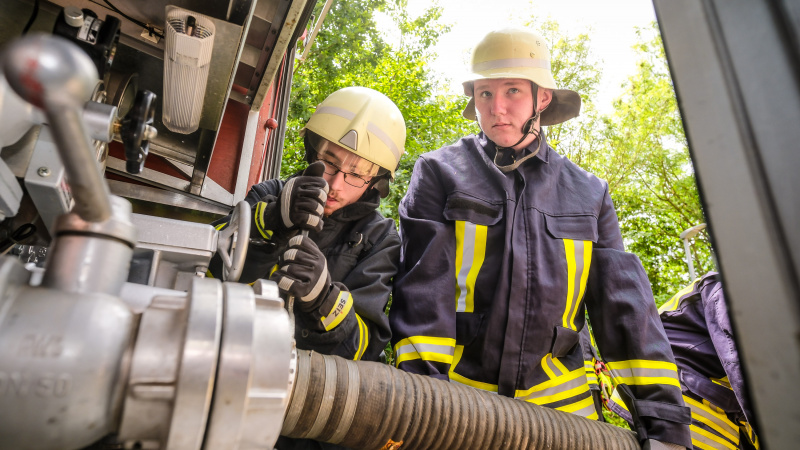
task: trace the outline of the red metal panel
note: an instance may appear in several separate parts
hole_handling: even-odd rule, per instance
[[[249,106],[230,99],[228,99],[207,172],[207,176],[229,192],[234,193],[240,157],[248,118]]]
[[[265,102],[260,109],[253,152],[253,158],[248,177],[248,187],[261,181],[266,153],[266,144],[275,130],[267,128],[266,124],[267,120],[274,117],[277,102],[275,102],[275,90],[273,85],[265,98]]]

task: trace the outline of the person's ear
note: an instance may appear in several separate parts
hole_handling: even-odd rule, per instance
[[[539,88],[540,94],[539,93],[540,100],[539,104],[541,105],[543,111],[551,102],[553,98],[553,91],[550,89]]]

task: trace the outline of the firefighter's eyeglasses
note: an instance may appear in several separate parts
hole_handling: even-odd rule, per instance
[[[340,166],[328,160],[324,159],[317,155],[317,160],[322,161],[325,167],[324,172],[329,175],[333,176],[342,171],[345,183],[354,187],[359,188],[364,186],[372,180],[365,179],[361,174],[343,172]]]

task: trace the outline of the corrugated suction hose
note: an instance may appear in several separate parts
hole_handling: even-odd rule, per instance
[[[281,434],[288,437],[313,439],[359,449],[379,449],[390,441],[403,442],[402,449],[611,449],[640,450],[634,432],[526,402],[483,392],[469,387],[403,372],[385,364],[349,361],[342,358],[298,350],[297,378]]]

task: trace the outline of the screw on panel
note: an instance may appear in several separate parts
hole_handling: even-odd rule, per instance
[[[37,174],[42,177],[47,177],[51,175],[51,172],[49,168],[47,167],[41,167],[37,169]]]

